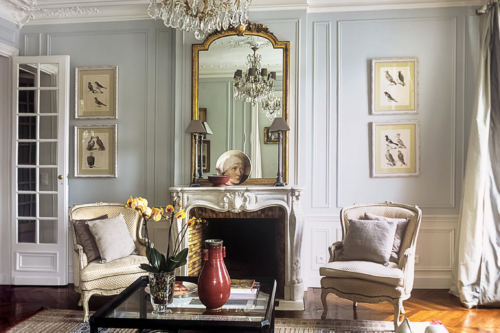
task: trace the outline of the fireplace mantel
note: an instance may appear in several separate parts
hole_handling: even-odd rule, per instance
[[[285,245],[286,249],[284,301],[302,302],[304,291],[304,285],[301,270],[301,250],[304,218],[300,199],[303,188],[287,186],[283,187],[261,186],[202,187],[195,187],[179,186],[170,188],[171,195],[180,199],[188,216],[191,209],[197,207],[209,208],[215,211],[236,213],[257,211],[267,207],[282,207],[285,211],[285,229],[286,238]],[[179,273],[187,275],[187,264]],[[188,237],[184,238],[184,247],[188,247]],[[279,306],[287,307],[286,302]]]

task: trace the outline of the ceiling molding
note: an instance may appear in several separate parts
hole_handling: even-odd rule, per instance
[[[148,0],[61,0],[0,0],[0,16],[21,26],[24,24],[29,25],[73,23],[88,22],[105,22],[149,19],[147,12]],[[408,9],[414,9],[448,7],[479,6],[483,4],[484,0],[362,0],[253,0],[250,11],[272,11],[295,10],[305,10],[310,13],[360,11]],[[30,11],[19,9],[24,5],[26,9],[32,3],[37,4],[34,11]],[[30,20],[25,19],[31,15]]]
[[[8,57],[12,56],[16,56],[19,55],[19,51],[17,48],[10,46],[6,44],[0,43],[0,56]]]

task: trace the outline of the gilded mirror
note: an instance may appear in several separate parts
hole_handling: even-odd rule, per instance
[[[213,33],[201,44],[193,45],[192,90],[192,118],[207,122],[213,134],[204,137],[202,150],[203,178],[198,181],[203,185],[208,186],[207,176],[216,174],[216,164],[219,157],[228,150],[240,150],[249,157],[252,165],[252,171],[249,177],[242,185],[258,185],[275,184],[278,168],[278,145],[275,139],[276,133],[267,131],[275,117],[282,117],[289,122],[289,42],[279,40],[263,25],[249,23],[245,29],[241,26],[236,28],[231,27],[227,30]],[[254,103],[239,99],[235,94],[235,83],[239,72],[245,74],[250,66],[248,62],[252,60],[252,55],[256,55],[260,60],[260,65],[266,72],[260,71],[262,77],[274,78],[274,84],[271,101],[265,100]],[[284,183],[288,185],[288,164],[289,132],[283,132],[283,161],[282,166]],[[194,170],[194,139],[192,139],[192,152],[191,175]],[[274,107],[269,108],[269,101]]]

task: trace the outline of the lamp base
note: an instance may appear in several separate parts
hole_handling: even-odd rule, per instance
[[[192,183],[192,185],[191,183],[189,187],[200,187],[202,186],[198,183]]]
[[[285,185],[285,183],[281,182],[277,182],[272,186],[275,187],[284,187]]]

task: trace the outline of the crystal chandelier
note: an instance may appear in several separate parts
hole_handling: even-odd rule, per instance
[[[244,75],[243,74],[242,70],[236,70],[234,77],[234,97],[239,100],[249,102],[254,106],[259,102],[274,99],[274,82],[276,79],[276,72],[271,72],[268,74],[267,68],[261,68],[261,63],[262,55],[256,55],[257,47],[252,47],[254,53],[247,56],[247,64],[248,68]]]
[[[266,114],[266,117],[271,121],[273,121],[276,117],[281,115],[278,114],[281,109],[281,101],[278,97],[274,97],[270,100],[262,101],[262,108],[261,112]]]
[[[230,25],[236,26],[244,25],[248,17],[248,8],[251,4],[251,0],[150,0],[150,4],[148,8],[148,15],[152,18],[156,19],[158,18],[162,19],[167,27],[180,28],[188,32],[193,31],[196,39],[201,40],[207,35],[215,30],[228,29]]]

